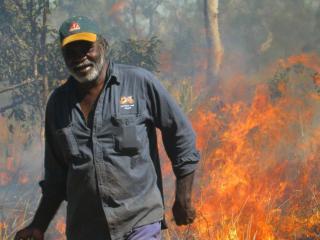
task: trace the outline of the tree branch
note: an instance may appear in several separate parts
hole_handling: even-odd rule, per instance
[[[36,79],[28,79],[26,80],[21,83],[11,86],[6,88],[0,89],[0,94],[5,93],[3,92],[11,91],[15,89],[31,83],[37,81]]]

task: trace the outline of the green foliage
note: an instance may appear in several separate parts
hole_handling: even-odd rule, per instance
[[[127,64],[139,66],[154,72],[157,70],[158,63],[157,58],[161,41],[155,36],[147,40],[140,40],[130,39],[116,43],[111,47],[112,49],[110,54],[115,61]]]
[[[6,21],[0,21],[0,36],[4,43],[0,47],[1,54],[0,59],[0,63],[2,67],[0,70],[1,79],[0,84],[2,88],[19,84],[28,80],[37,80],[20,88],[15,89],[11,93],[11,103],[1,110],[6,110],[6,114],[19,120],[24,120],[38,121],[42,116],[47,94],[55,85],[53,80],[62,77],[64,70],[62,61],[57,50],[57,41],[52,41],[57,35],[56,31],[49,28],[46,21],[49,15],[49,11],[51,6],[48,0],[37,1],[33,0],[14,1],[4,0],[0,6],[3,18],[5,15]],[[50,78],[49,89],[44,90],[44,80]]]
[[[268,84],[271,100],[276,101],[283,97],[283,94],[289,91],[294,96],[299,96],[301,100],[305,99],[305,96],[311,92],[315,92],[319,93],[319,87],[314,81],[310,81],[311,78],[317,77],[317,72],[313,69],[307,67],[302,64],[298,63],[286,68],[281,67],[277,70],[272,78],[268,80]]]
[[[58,34],[57,30],[52,30],[52,38],[55,38],[55,40],[47,44],[47,49],[48,49],[46,57],[47,57],[47,63],[49,67],[41,74],[47,74],[49,81],[49,87],[50,91],[54,89],[54,88],[58,86],[60,81],[65,79],[68,74],[62,55],[60,45],[60,41],[58,37],[57,38]]]

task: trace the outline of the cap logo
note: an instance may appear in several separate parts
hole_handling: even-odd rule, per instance
[[[70,24],[69,31],[69,32],[76,31],[76,30],[80,30],[80,26],[77,22],[73,22]]]

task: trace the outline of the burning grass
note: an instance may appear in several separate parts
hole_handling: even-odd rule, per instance
[[[16,231],[27,225],[31,220],[34,215],[36,207],[40,198],[40,191],[38,183],[42,175],[42,146],[39,142],[39,131],[35,130],[9,119],[0,116],[0,122],[1,126],[0,133],[0,165],[0,240],[12,240]],[[65,239],[63,234],[53,229],[48,232],[49,239]],[[36,127],[34,129],[40,129]]]
[[[202,152],[202,160],[198,175],[194,197],[198,215],[197,221],[188,229],[174,228],[168,232],[179,237],[173,239],[249,240],[298,239],[303,240],[320,239],[319,179],[318,175],[320,164],[319,158],[320,148],[319,140],[320,128],[320,104],[316,95],[317,85],[313,80],[319,66],[319,60],[314,56],[303,55],[290,58],[286,61],[282,61],[272,77],[266,82],[257,84],[252,98],[248,97],[244,100],[224,102],[223,96],[207,99],[191,116],[194,127],[198,135],[198,145]],[[244,80],[242,84],[250,84]]]

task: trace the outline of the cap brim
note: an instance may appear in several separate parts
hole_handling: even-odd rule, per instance
[[[87,32],[83,32],[79,33],[73,34],[63,39],[63,41],[61,43],[61,47],[63,47],[69,43],[76,41],[81,41],[81,40],[85,41],[94,42],[97,40],[97,35],[93,33]]]

